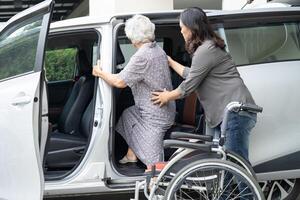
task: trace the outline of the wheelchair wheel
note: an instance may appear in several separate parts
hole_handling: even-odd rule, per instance
[[[163,177],[159,182],[157,186],[157,187],[154,188],[154,194],[152,199],[159,200],[163,200],[166,193],[167,188],[169,184],[171,181],[171,177]]]
[[[232,162],[238,165],[244,169],[251,175],[256,179],[257,179],[256,174],[253,169],[249,162],[247,162],[244,158],[237,154],[229,150],[227,150],[225,151],[227,158],[227,160]]]
[[[201,153],[193,152],[196,154],[187,154],[190,156],[184,157],[183,157],[171,166],[161,178],[162,179],[157,179],[157,183],[156,185],[152,185],[151,189],[154,194],[152,199],[159,200],[163,200],[166,193],[167,188],[172,180],[180,170],[190,163],[200,160],[207,159],[214,159],[219,158],[221,157],[214,153]]]
[[[250,163],[247,161],[242,157],[234,152],[233,152],[229,150],[225,150],[226,156],[226,160],[227,160],[234,163],[238,165],[244,169],[257,180],[256,175]],[[185,157],[181,158],[184,160],[187,157],[190,156],[191,158],[190,161],[184,163],[188,163],[193,162],[197,159],[197,160],[204,159],[212,159],[217,158],[221,159],[223,158],[219,155],[215,153],[209,153],[203,152],[195,151],[191,153],[192,156],[189,154]]]
[[[231,162],[217,159],[206,159],[191,163],[178,172],[172,180],[167,188],[164,199],[167,200],[193,199],[204,200],[218,200],[241,199],[265,200],[258,183],[251,175],[238,165]]]

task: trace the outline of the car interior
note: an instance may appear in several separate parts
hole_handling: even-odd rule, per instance
[[[263,24],[260,27],[247,24],[247,23],[242,26],[233,24],[224,24],[223,30],[219,30],[220,27],[216,26],[214,28],[225,40],[228,49],[237,65],[246,65],[250,64],[270,62],[283,59],[282,57],[293,59],[298,56],[298,51],[295,45],[299,43],[299,38],[294,35],[295,24],[291,23]],[[165,139],[168,139],[170,132],[177,131],[181,131],[199,134],[205,134],[205,123],[203,110],[194,93],[184,99],[176,100],[176,117],[174,125],[165,133]],[[156,30],[155,34],[157,44],[161,46],[168,55],[178,62],[186,66],[190,66],[191,62],[191,58],[185,50],[184,41],[180,32],[180,27],[176,24],[156,24]],[[114,167],[122,174],[131,176],[140,175],[145,171],[146,166],[140,162],[136,163],[120,164],[118,161],[126,154],[128,146],[120,134],[116,132],[113,139],[114,154]],[[115,54],[115,73],[120,72],[126,65],[131,57],[136,51],[129,40],[125,37],[124,26],[122,26],[117,30]],[[116,124],[123,111],[134,104],[133,96],[129,87],[122,89],[115,89],[115,112],[114,123]],[[171,69],[171,76],[174,89],[184,80]],[[176,149],[164,149],[164,159],[167,160]],[[290,48],[294,49],[292,54]],[[222,31],[224,31],[224,35],[221,35]],[[273,42],[275,37],[277,42]]]
[[[93,64],[96,59],[99,36],[95,31],[85,31],[81,32],[54,35],[50,35],[47,46],[45,62],[45,70],[48,101],[49,121],[49,128],[47,141],[45,146],[44,167],[45,176],[46,180],[54,180],[63,177],[72,171],[78,165],[86,150],[89,142],[89,137],[92,131],[92,122],[94,110],[93,107],[94,103],[93,98],[94,95],[95,79],[92,75],[92,68]]]
[[[195,93],[194,93],[184,99],[176,100],[176,117],[174,125],[166,132],[165,137],[167,139],[171,131],[183,131],[198,134],[204,134],[204,118],[203,111],[198,101]],[[184,41],[180,33],[180,29],[178,24],[172,24],[168,25],[156,25],[156,41],[158,45],[163,48],[167,55],[168,55],[180,63],[186,66],[190,66],[191,60],[190,56],[185,50],[184,45]],[[115,168],[122,174],[129,176],[141,175],[145,170],[146,166],[139,161],[138,163],[119,164],[119,160],[126,154],[128,146],[125,141],[119,133],[115,132],[112,141],[114,158],[113,159]],[[124,30],[124,25],[118,29],[116,41],[115,54],[115,73],[119,73],[126,65],[131,57],[137,50],[132,46],[130,41],[126,38]],[[116,124],[122,113],[125,109],[135,104],[130,88],[128,87],[123,89],[115,89],[115,93],[114,124]],[[176,88],[183,80],[175,71],[170,70],[173,88]],[[165,149],[164,156],[166,161],[170,157],[175,150],[173,149]]]

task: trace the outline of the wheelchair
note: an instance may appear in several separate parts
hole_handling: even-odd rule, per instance
[[[214,136],[200,135],[182,132],[172,132],[169,139],[164,141],[164,148],[178,148],[171,157],[168,162],[157,163],[150,172],[146,173],[145,180],[136,182],[135,193],[134,200],[138,200],[140,191],[143,188],[145,197],[150,200],[183,200],[187,199],[208,200],[224,200],[237,199],[241,200],[246,199],[261,200],[265,199],[260,187],[256,180],[255,174],[250,164],[240,156],[232,152],[225,150],[224,145],[226,138],[226,131],[229,112],[249,111],[255,113],[262,112],[262,108],[258,106],[236,102],[231,102],[226,106],[220,134],[215,134]]]

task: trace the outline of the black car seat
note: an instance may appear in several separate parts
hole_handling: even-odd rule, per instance
[[[69,154],[70,148],[80,147],[85,146],[86,142],[86,136],[80,129],[82,118],[87,107],[93,96],[94,88],[94,78],[91,73],[92,68],[90,64],[84,51],[79,49],[77,56],[78,69],[79,79],[75,83],[73,87],[69,97],[65,105],[61,114],[58,122],[57,129],[53,131],[50,135],[46,145],[47,145],[48,152],[46,156],[48,166],[55,167],[68,167],[71,165],[65,163],[72,163],[76,156]],[[56,162],[51,162],[54,160]]]
[[[88,139],[91,133],[93,114],[93,101],[91,100],[82,117],[80,123],[79,129],[80,135],[74,135],[57,132],[52,133],[50,140],[50,144],[48,149],[48,153],[46,156],[46,167],[49,169],[68,169],[74,167],[77,163],[85,150]]]
[[[58,131],[62,133],[74,135],[76,135],[81,134],[78,132],[79,128],[79,123],[85,109],[93,94],[93,91],[94,79],[86,76],[81,76],[78,81],[76,81],[73,87],[70,95],[67,101],[59,118],[58,125]]]
[[[60,133],[73,134],[78,134],[79,124],[81,118],[86,107],[91,99],[93,94],[94,78],[91,73],[91,67],[89,63],[86,55],[83,50],[79,50],[77,56],[78,69],[79,71],[78,75],[79,79],[75,83],[73,87],[69,97],[67,101],[59,118],[58,125],[58,130]]]

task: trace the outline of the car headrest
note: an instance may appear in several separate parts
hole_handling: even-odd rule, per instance
[[[172,40],[169,38],[164,38],[163,41],[163,49],[167,55],[172,57]]]
[[[119,65],[125,63],[125,58],[120,47],[119,41],[117,41],[116,46],[116,65]]]

